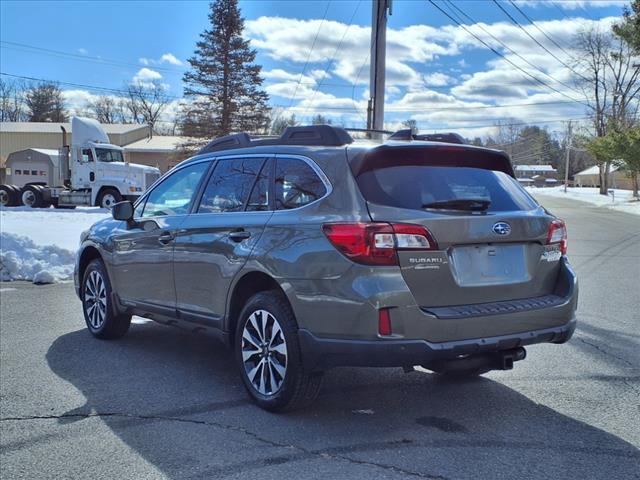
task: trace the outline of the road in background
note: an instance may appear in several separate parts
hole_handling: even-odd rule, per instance
[[[640,425],[638,421],[640,390],[640,220],[635,216],[592,207],[576,202],[540,197],[544,205],[569,223],[569,255],[580,279],[579,327],[569,344],[531,346],[526,360],[517,364],[512,372],[493,372],[482,378],[459,382],[447,382],[423,370],[405,375],[400,369],[338,369],[328,372],[319,400],[308,410],[285,415],[270,414],[250,405],[229,354],[213,340],[149,322],[134,324],[126,338],[116,342],[94,340],[85,329],[79,304],[69,283],[38,287],[27,283],[1,284],[0,327],[0,475],[4,478],[254,478],[415,478],[441,479],[516,478],[637,479],[640,471]]]

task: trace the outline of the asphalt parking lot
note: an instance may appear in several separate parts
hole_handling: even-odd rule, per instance
[[[572,201],[542,198],[543,204],[568,222],[570,258],[580,279],[579,328],[567,345],[544,345],[529,347],[527,359],[508,372],[495,372],[478,379],[451,382],[423,370],[406,374],[400,369],[337,369],[327,373],[321,395],[312,409],[285,415],[268,414],[249,403],[229,354],[212,339],[139,320],[121,342],[95,341],[85,329],[79,303],[70,284],[36,286],[26,283],[0,284],[0,476],[4,478],[296,478],[426,478],[431,479],[526,478],[627,479],[640,477],[640,217],[593,207]]]

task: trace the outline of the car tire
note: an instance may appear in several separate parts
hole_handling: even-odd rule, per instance
[[[41,208],[45,205],[41,189],[34,185],[25,185],[20,192],[20,197],[21,205],[32,208]]]
[[[122,195],[115,189],[111,188],[107,188],[101,191],[96,201],[96,205],[102,208],[111,209],[115,203],[122,201]]]
[[[102,339],[119,339],[128,331],[131,321],[131,315],[116,313],[113,303],[111,284],[103,262],[98,259],[93,259],[84,271],[81,288],[83,311],[87,327],[93,336]]]
[[[0,206],[5,207],[9,207],[18,206],[20,202],[20,195],[19,191],[14,186],[10,185],[0,185]]]
[[[32,185],[40,192],[41,198],[42,198],[40,207],[43,208],[50,208],[51,206],[51,201],[48,200],[49,195],[45,195],[45,187],[41,185]]]
[[[235,338],[235,357],[243,383],[253,401],[263,409],[273,412],[284,412],[302,408],[312,403],[319,393],[323,372],[307,372],[303,366],[301,352],[297,334],[298,326],[290,305],[280,292],[274,291],[259,292],[251,297],[243,309],[237,322]]]

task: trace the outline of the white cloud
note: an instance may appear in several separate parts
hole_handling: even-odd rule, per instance
[[[77,51],[79,53],[82,55],[87,55],[88,53],[88,51],[84,48],[78,48]]]
[[[332,59],[331,65],[332,73],[348,81],[363,84],[368,83],[368,65],[370,34],[370,28],[357,25],[350,26],[336,21],[306,20],[277,17],[261,17],[246,22],[246,33],[251,40],[253,46],[265,51],[271,57],[277,60],[289,61],[302,64],[307,62],[324,66]],[[421,79],[420,74],[408,63],[423,63],[433,60],[436,55],[449,55],[458,53],[456,46],[437,42],[445,37],[436,29],[422,24],[401,29],[389,29],[387,33],[387,84],[407,85],[420,83]]]
[[[73,89],[75,90],[63,90],[62,94],[66,108],[72,116],[82,114],[86,108],[88,103],[94,101],[98,96],[84,90]]]
[[[450,84],[455,83],[455,79],[443,73],[438,72],[430,74],[423,76],[424,84],[428,86],[445,86]]]
[[[629,0],[564,0],[560,1],[544,0],[515,0],[515,3],[520,6],[530,6],[535,8],[541,6],[546,6],[555,8],[556,6],[564,10],[574,10],[588,8],[593,8],[622,7],[629,4]]]
[[[180,66],[184,63],[177,58],[171,53],[166,53],[162,55],[160,59],[160,63],[165,63],[165,62],[173,65]]]
[[[160,73],[147,67],[143,67],[135,74],[133,78],[133,82],[142,84],[146,84],[150,83],[154,81],[160,80],[163,78]]]
[[[173,54],[169,52],[162,55],[159,59],[155,59],[144,57],[138,59],[139,63],[146,66],[155,65],[169,64],[177,66],[181,66],[185,63],[180,60]]]

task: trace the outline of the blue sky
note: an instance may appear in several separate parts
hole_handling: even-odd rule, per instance
[[[553,58],[535,43],[490,0],[455,1],[459,11],[444,3],[437,4],[451,14],[462,15],[467,28],[549,87],[536,82],[493,53],[426,1],[395,1],[388,25],[388,69],[386,122],[391,126],[408,118],[415,118],[424,130],[459,129],[468,135],[488,133],[486,126],[505,119],[557,126],[562,119],[584,116],[574,85],[575,75],[566,65],[577,68],[570,44],[577,29],[598,24],[606,28],[622,11],[623,2],[605,1],[532,1],[500,2],[503,7],[530,33],[559,59]],[[181,78],[200,32],[207,26],[208,2],[192,1],[63,2],[13,1],[3,0],[0,4],[0,68],[3,73],[59,81],[72,108],[78,108],[99,91],[97,87],[119,90],[128,82],[157,79],[166,84],[169,94],[175,97],[174,107],[182,93]],[[362,126],[368,88],[368,41],[371,10],[370,0],[317,0],[313,1],[240,1],[240,5],[247,24],[246,35],[257,49],[271,103],[279,114],[294,113],[303,119],[319,112],[352,126]],[[543,35],[542,31],[563,47],[562,51]],[[537,24],[532,26],[516,6]],[[165,119],[170,120],[175,108],[169,108]],[[517,107],[487,108],[494,105],[513,105]]]

